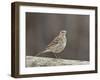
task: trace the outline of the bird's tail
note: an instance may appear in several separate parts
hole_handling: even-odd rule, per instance
[[[48,50],[44,50],[44,51],[37,53],[36,56],[38,56],[44,53],[46,53],[50,51]]]

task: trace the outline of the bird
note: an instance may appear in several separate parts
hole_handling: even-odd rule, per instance
[[[57,36],[50,42],[44,50],[36,54],[36,56],[40,56],[38,55],[43,54],[49,52],[55,53],[54,54],[57,59],[57,55],[56,54],[60,53],[64,50],[66,46],[67,40],[66,36],[67,32],[66,30],[61,30]]]

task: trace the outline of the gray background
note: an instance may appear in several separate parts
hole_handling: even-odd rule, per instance
[[[56,55],[59,57],[65,59],[83,60],[89,60],[89,15],[81,15],[65,14],[59,14],[43,13],[31,13],[27,12],[26,15],[26,55],[30,56],[34,56],[38,53],[44,50],[51,41],[58,35],[61,30],[65,30],[69,32],[68,33],[66,36],[68,40],[66,47],[63,52],[62,52]],[[54,57],[55,58],[54,54],[50,53],[46,53],[44,54],[39,55],[41,56],[52,57],[52,58]]]

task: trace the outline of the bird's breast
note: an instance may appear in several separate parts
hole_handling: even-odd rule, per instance
[[[53,51],[55,53],[59,53],[63,51],[65,49],[67,41],[65,36],[62,40],[60,40],[59,44],[56,45]]]

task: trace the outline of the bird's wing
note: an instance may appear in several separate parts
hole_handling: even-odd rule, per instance
[[[52,42],[51,40],[51,43],[47,46],[49,47],[53,46],[59,43],[59,39],[60,39],[58,35]]]

